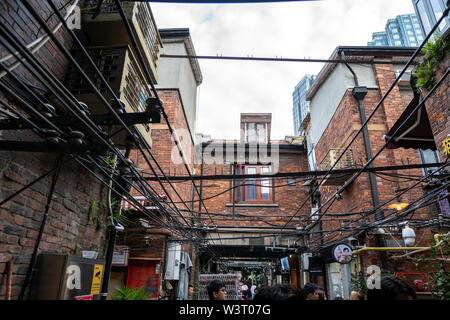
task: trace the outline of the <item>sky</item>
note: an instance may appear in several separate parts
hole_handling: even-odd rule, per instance
[[[158,28],[189,28],[196,55],[208,55],[298,58],[328,59],[336,46],[366,46],[372,39],[372,32],[384,30],[387,20],[402,14],[414,13],[412,0],[320,0],[270,3],[225,4],[209,3],[195,4],[151,3],[151,8]],[[285,136],[294,134],[292,93],[296,84],[307,74],[316,74],[324,67],[322,63],[242,61],[212,60],[199,59],[203,80],[198,92],[198,109],[196,131],[210,136],[214,139],[240,139],[240,113],[272,113],[271,140],[283,140]]]

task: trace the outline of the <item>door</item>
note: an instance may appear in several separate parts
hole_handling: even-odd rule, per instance
[[[127,281],[126,286],[136,288],[144,288],[145,291],[149,293],[151,298],[158,299],[159,287],[159,268],[160,260],[141,260],[133,259],[129,260]]]

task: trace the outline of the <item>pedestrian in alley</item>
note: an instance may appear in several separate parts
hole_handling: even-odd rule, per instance
[[[221,281],[217,280],[213,280],[208,284],[207,289],[208,295],[210,300],[227,300],[227,293],[225,289],[225,284]]]
[[[295,301],[299,301],[303,300],[303,296],[301,290],[298,289],[291,285],[283,284],[275,285],[263,288],[256,293],[253,300],[256,301],[267,301],[280,300]]]
[[[312,283],[306,283],[303,288],[304,301],[305,300],[319,300],[319,288],[316,284]]]
[[[194,290],[194,288],[192,284],[189,284],[188,289],[188,300],[193,300]]]
[[[413,288],[412,288],[405,282],[400,279],[393,276],[383,276],[380,281],[380,289],[369,289],[367,295],[367,300],[377,301],[396,300],[416,300],[416,294]]]
[[[327,300],[326,294],[324,289],[323,288],[319,288],[318,291],[318,296],[319,294],[318,300]]]

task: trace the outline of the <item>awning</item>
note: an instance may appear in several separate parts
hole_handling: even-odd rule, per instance
[[[407,148],[418,149],[426,149],[437,150],[426,109],[424,105],[416,111],[395,135],[393,139],[387,144],[387,149]],[[414,94],[414,97],[410,103],[389,131],[384,137],[387,141],[391,137],[417,106],[419,103],[420,94]]]

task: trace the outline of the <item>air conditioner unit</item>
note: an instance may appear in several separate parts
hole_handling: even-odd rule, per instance
[[[302,255],[301,253],[301,257],[302,269],[304,270],[308,270],[309,268],[309,258],[313,257],[312,256],[312,253],[303,253]]]

